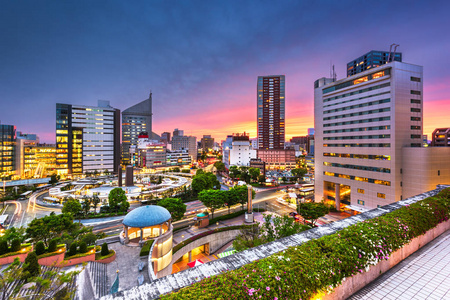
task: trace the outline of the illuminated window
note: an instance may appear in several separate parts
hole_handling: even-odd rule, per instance
[[[383,193],[377,193],[377,197],[380,198],[381,198],[385,199],[386,197],[387,196]]]
[[[363,200],[359,200],[356,202],[360,205],[365,205],[365,202]]]
[[[368,76],[364,76],[366,77],[362,77],[355,80],[353,82],[354,85],[364,82],[368,81]]]
[[[358,193],[364,194],[365,192],[365,190],[363,189],[358,188],[358,190],[357,188]]]
[[[384,76],[385,75],[384,71],[380,71],[382,72],[379,72],[372,74],[372,79],[376,79]]]

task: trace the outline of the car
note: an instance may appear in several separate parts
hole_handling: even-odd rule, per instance
[[[294,217],[298,215],[298,213],[296,212],[291,212],[290,211],[289,216]]]

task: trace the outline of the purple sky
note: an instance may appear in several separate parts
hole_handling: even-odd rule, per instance
[[[0,119],[3,124],[15,124],[19,131],[39,134],[43,142],[54,142],[55,118],[55,102],[96,106],[98,99],[110,100],[112,105],[122,110],[148,97],[149,89],[153,92],[154,130],[157,134],[179,128],[192,135],[210,134],[221,140],[229,133],[246,131],[256,135],[256,81],[258,75],[286,74],[286,125],[287,137],[306,134],[306,128],[313,127],[313,81],[329,74],[330,62],[336,65],[338,78],[344,77],[347,62],[371,50],[388,50],[391,43],[401,44],[398,50],[403,53],[403,61],[424,66],[425,133],[429,134],[434,128],[450,126],[450,98],[449,93],[450,3],[446,1],[255,1],[79,1],[2,1],[0,12]]]

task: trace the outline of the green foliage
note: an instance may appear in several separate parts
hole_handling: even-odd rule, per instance
[[[145,242],[141,249],[140,254],[140,256],[148,256],[152,245],[153,245],[154,240],[150,240],[146,242]]]
[[[173,221],[176,221],[182,219],[186,211],[187,206],[183,203],[181,199],[177,198],[166,198],[157,202],[157,205],[161,206],[167,209],[171,214]]]
[[[97,237],[94,233],[90,232],[83,236],[81,240],[88,245],[94,245],[97,239]]]
[[[42,241],[38,241],[35,246],[35,251],[38,256],[45,253],[46,249],[44,243]]]
[[[230,178],[234,179],[239,177],[241,173],[240,172],[237,166],[230,166],[229,169],[229,174]]]
[[[2,295],[2,299],[13,299],[14,294],[16,294],[17,290],[12,288],[15,283],[16,283],[17,279],[22,277],[22,272],[20,260],[17,256],[12,263],[1,272],[0,279],[0,294]]]
[[[13,239],[11,243],[11,252],[16,252],[21,250],[21,243],[20,239],[16,238],[17,239]]]
[[[70,246],[67,255],[70,256],[76,255],[78,252],[77,250],[78,246],[77,242],[73,242]]]
[[[9,252],[8,241],[7,243],[6,239],[1,239],[0,242],[0,255],[1,255],[5,254]]]
[[[300,168],[296,168],[291,170],[292,175],[299,179],[300,178],[301,178],[307,173],[307,169]]]
[[[82,209],[82,205],[80,204],[79,200],[72,198],[66,198],[66,199],[63,205],[62,212],[62,213],[67,214],[72,214],[72,216],[76,216],[81,213]]]
[[[259,175],[258,178],[258,183],[263,184],[265,183],[266,179],[264,175]]]
[[[19,239],[22,244],[25,240],[25,228],[23,227],[19,228],[13,227],[12,228],[6,229],[3,234],[2,239],[6,240],[9,244],[10,243],[15,239]]]
[[[259,176],[260,176],[260,169],[258,168],[249,168],[248,171],[249,175],[250,173],[251,178],[253,181],[257,181]]]
[[[26,237],[31,239],[34,243],[35,242],[42,240],[47,247],[48,245],[48,241],[60,235],[64,232],[72,231],[77,225],[73,224],[73,219],[72,215],[68,214],[64,214],[57,215],[53,212],[48,216],[41,218],[32,220],[26,229]]]
[[[28,281],[32,278],[37,277],[40,273],[40,266],[38,263],[38,259],[36,253],[33,251],[29,253],[25,259],[23,267],[22,279]]]
[[[107,243],[103,243],[101,249],[101,256],[105,256],[109,254],[109,251]]]
[[[83,196],[81,203],[81,205],[84,215],[86,215],[89,211],[91,207],[91,198],[87,197],[88,196]]]
[[[190,169],[183,169],[182,168],[181,173],[184,173],[189,174],[190,173]]]
[[[93,206],[95,213],[98,205],[98,203],[99,205],[101,201],[99,197],[97,196],[99,195],[93,195],[92,199],[91,197],[91,200],[92,208]]]
[[[216,171],[220,171],[221,172],[226,170],[225,164],[223,163],[224,162],[218,161],[214,163],[214,167],[218,170]]]
[[[197,174],[197,175],[193,177],[192,184],[192,188],[194,192],[198,194],[199,193],[204,190],[215,189],[220,189],[220,183],[215,175],[209,172],[204,174],[203,169],[201,173],[200,174],[198,169]]]
[[[95,258],[96,260],[100,260],[108,258],[114,255],[115,253],[115,251],[111,249],[110,251],[109,249],[109,253],[105,256],[102,256],[101,253],[96,253]]]
[[[298,206],[298,213],[305,219],[310,221],[312,225],[315,225],[317,219],[329,213],[329,206],[323,203],[309,202],[311,203],[299,203]]]
[[[54,173],[53,175],[52,173],[49,183],[53,185],[57,183],[60,180],[60,176]]]
[[[79,248],[79,253],[84,253],[88,252],[87,244],[86,243],[82,241],[81,243],[80,241]]]
[[[57,249],[57,239],[52,239],[51,241],[50,239],[49,245],[47,251],[50,252],[55,252]]]
[[[450,216],[450,188],[435,196],[401,208],[388,214],[352,225],[333,234],[314,239],[297,246],[290,247],[284,251],[248,264],[238,269],[225,272],[202,280],[188,287],[167,295],[163,295],[160,299],[229,299],[231,294],[236,299],[249,299],[250,293],[257,297],[262,296],[263,299],[299,299],[299,295],[304,299],[311,299],[319,293],[325,293],[332,290],[340,285],[344,279],[363,272],[367,268],[389,258],[392,253],[407,244],[413,239],[435,227],[440,223],[448,220]]]
[[[241,205],[243,209],[244,205],[248,202],[248,189],[246,185],[242,186],[236,186],[230,189],[229,192],[231,193],[230,198],[234,198],[233,202],[241,204]],[[255,195],[256,194],[254,190],[252,190],[252,199],[254,199]]]
[[[219,221],[222,221],[230,219],[235,218],[244,214],[245,214],[246,211],[244,210],[239,210],[239,211],[214,218],[210,220],[210,224],[213,224]]]
[[[202,190],[204,191],[200,192],[198,197],[205,207],[206,207],[211,211],[212,217],[213,219],[214,215],[214,211],[224,206],[225,205],[226,197],[226,191],[216,190]]]
[[[116,209],[120,202],[121,203],[122,203],[127,200],[127,198],[125,192],[122,188],[114,188],[114,189],[110,191],[108,198],[109,206],[112,209]]]

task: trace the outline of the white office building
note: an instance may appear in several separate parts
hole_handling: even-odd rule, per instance
[[[328,200],[333,201],[342,208],[361,211],[394,202],[405,198],[402,192],[402,152],[405,147],[412,148],[421,147],[423,128],[423,67],[395,61],[354,75],[339,81],[323,78],[316,81],[314,86],[315,120],[315,201]]]
[[[252,148],[252,144],[247,135],[243,134],[244,135],[236,135],[231,137],[231,146],[227,146],[223,151],[223,161],[227,169],[231,166],[250,166],[250,160],[257,158],[257,150]]]

